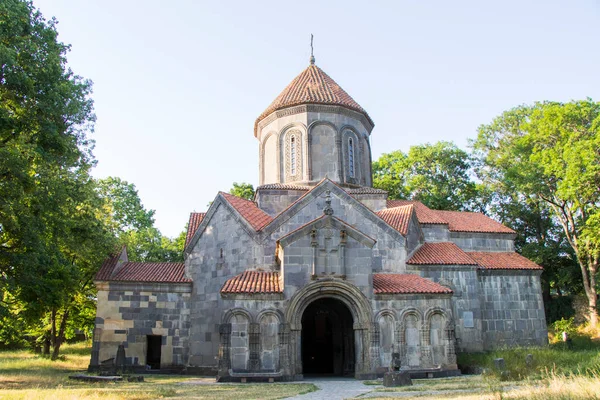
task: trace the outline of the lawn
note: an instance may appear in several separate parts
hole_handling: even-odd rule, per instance
[[[90,346],[79,342],[79,344],[66,345],[61,349],[63,356],[59,361],[53,361],[25,350],[0,352],[0,399],[58,399],[62,400],[79,399],[130,399],[141,400],[163,398],[186,399],[279,399],[316,390],[314,385],[305,383],[291,384],[224,384],[210,385],[205,383],[214,382],[214,378],[196,378],[178,375],[145,375],[145,382],[137,383],[122,382],[106,383],[87,383],[71,380],[67,377],[71,374],[84,371],[87,367],[90,359]],[[190,379],[197,384],[189,384]]]
[[[416,397],[420,400],[445,399],[462,400],[499,399],[523,400],[527,399],[540,400],[567,400],[600,399],[600,343],[586,334],[575,334],[573,338],[573,345],[571,349],[567,349],[564,343],[556,342],[544,348],[523,348],[501,349],[492,352],[461,354],[458,360],[460,365],[476,366],[483,370],[483,374],[443,379],[413,380],[413,386],[394,388],[375,386],[374,389],[378,396],[368,398],[403,398]],[[506,366],[503,373],[494,367],[495,358],[504,358]],[[532,362],[526,363],[527,354],[534,356]],[[377,384],[381,381],[371,381],[367,384]]]
[[[415,398],[422,400],[446,399],[457,400],[500,400],[504,399],[517,400],[524,400],[528,399],[535,400],[600,400],[600,376],[578,376],[550,375],[542,379],[534,380],[501,382],[497,379],[479,375],[480,376],[467,376],[445,379],[421,380],[413,380],[413,386],[397,388],[375,387],[376,396],[368,399]]]
[[[413,386],[396,388],[384,388],[379,381],[366,382],[373,390],[369,398],[417,398],[421,400],[440,399],[473,400],[477,399],[552,400],[567,400],[600,399],[600,344],[586,336],[574,338],[573,349],[566,349],[560,342],[544,348],[522,348],[499,350],[493,352],[460,355],[459,362],[464,365],[479,366],[484,370],[484,374],[442,379],[414,379]],[[61,360],[53,362],[48,359],[25,350],[0,352],[0,399],[136,399],[141,400],[162,398],[177,399],[279,399],[316,390],[315,386],[309,383],[261,384],[214,384],[214,378],[202,378],[178,375],[145,375],[145,382],[86,383],[67,379],[68,375],[86,370],[90,357],[90,346],[83,344],[65,345]],[[506,363],[506,372],[502,374],[494,368],[493,359],[503,357]],[[525,360],[528,353],[533,355],[533,363],[527,364]]]

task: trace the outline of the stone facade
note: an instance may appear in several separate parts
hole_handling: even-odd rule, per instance
[[[98,295],[98,309],[94,334],[91,365],[98,365],[100,361],[115,357],[115,350],[121,343],[126,343],[128,365],[147,366],[148,336],[161,336],[161,367],[181,366],[187,362],[188,343],[190,328],[190,297],[192,288],[190,284],[112,283],[97,283]]]
[[[456,374],[456,352],[485,350],[506,345],[544,345],[547,337],[540,283],[540,267],[514,253],[515,232],[480,214],[432,211],[418,202],[387,202],[387,193],[372,188],[370,136],[374,124],[366,112],[316,66],[312,65],[283,92],[255,124],[255,134],[259,142],[259,186],[253,202],[220,192],[205,214],[191,214],[184,264],[143,264],[127,262],[126,251],[107,261],[95,279],[99,292],[92,369],[114,356],[117,346],[124,342],[130,366],[143,367],[160,353],[160,360],[153,367],[186,369],[190,372],[215,373],[221,380],[256,379],[295,380],[309,374],[331,374],[368,378],[383,374],[389,368],[393,355],[398,353],[402,368],[414,373]],[[309,86],[311,99],[301,97]]]

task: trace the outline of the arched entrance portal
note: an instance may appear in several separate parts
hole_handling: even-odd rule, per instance
[[[301,342],[303,371],[304,375],[319,374],[324,374],[342,376],[353,376],[355,369],[355,351],[353,321],[352,315],[345,304],[339,300],[332,298],[321,298],[314,301],[307,306],[302,316],[302,323]]]

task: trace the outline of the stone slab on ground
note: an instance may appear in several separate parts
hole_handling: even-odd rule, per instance
[[[383,382],[383,386],[387,387],[412,386],[412,382],[409,371],[392,371],[384,373]]]
[[[79,374],[77,375],[71,375],[70,374],[69,379],[78,380],[89,382],[97,382],[118,381],[122,381],[124,377],[120,376],[94,376]]]

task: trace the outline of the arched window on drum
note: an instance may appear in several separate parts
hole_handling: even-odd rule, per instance
[[[354,164],[355,150],[355,146],[353,138],[349,138],[348,141],[348,171],[349,177],[354,178],[355,176],[355,168]]]
[[[295,135],[291,135],[290,140],[290,173],[291,177],[296,175],[296,170],[297,156],[296,152],[297,144],[297,140]]]

